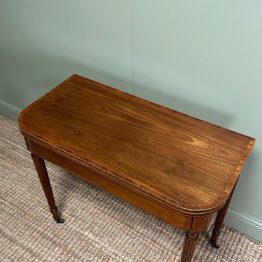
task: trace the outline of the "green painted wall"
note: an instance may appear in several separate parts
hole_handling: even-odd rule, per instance
[[[13,117],[23,107],[73,73],[78,73],[173,108],[234,130],[242,132],[257,138],[257,144],[243,172],[236,190],[227,219],[229,225],[257,239],[262,240],[262,141],[262,76],[262,2],[258,0],[209,1],[167,0],[163,1],[149,0],[58,0],[54,1],[48,0],[0,0],[0,113]]]

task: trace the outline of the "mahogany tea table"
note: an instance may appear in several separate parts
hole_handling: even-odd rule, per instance
[[[69,78],[23,110],[19,116],[19,125],[31,155],[50,208],[53,217],[59,224],[64,222],[59,213],[56,205],[46,168],[44,160],[51,162],[88,181],[110,192],[124,200],[165,221],[175,227],[186,231],[181,261],[186,262],[191,261],[199,234],[205,230],[210,222],[213,213],[218,212],[210,241],[211,245],[218,248],[217,241],[240,171],[255,143],[255,139],[206,122],[137,97],[77,75],[73,75]]]

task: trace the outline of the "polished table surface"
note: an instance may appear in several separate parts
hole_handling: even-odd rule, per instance
[[[44,147],[54,151],[65,158],[87,168],[117,184],[147,199],[151,199],[160,205],[176,211],[180,214],[192,216],[212,214],[224,206],[230,195],[238,179],[240,171],[254,144],[255,139],[206,122],[137,97],[77,75],[73,75],[65,81],[22,111],[19,118],[20,129],[26,138]]]

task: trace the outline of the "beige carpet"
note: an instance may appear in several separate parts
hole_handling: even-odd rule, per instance
[[[65,224],[56,224],[50,215],[47,204],[30,157],[16,123],[0,116],[0,261],[127,261],[151,261],[160,262],[179,261],[183,242],[183,232],[176,230],[165,223],[122,201],[108,193],[88,184],[58,168],[50,164],[47,165],[58,206],[66,220]],[[194,261],[262,261],[262,245],[229,228],[224,228],[220,240],[222,244],[219,250],[211,248],[205,235],[200,237],[195,253]]]

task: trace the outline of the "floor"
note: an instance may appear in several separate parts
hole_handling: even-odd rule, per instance
[[[160,262],[179,261],[183,243],[183,232],[180,231],[109,194],[50,164],[47,165],[58,206],[66,220],[65,224],[56,224],[51,216],[29,153],[26,148],[23,138],[18,130],[17,123],[0,116],[0,261],[129,261],[151,261]],[[251,239],[230,228],[225,227],[220,237],[221,248],[217,250],[210,247],[206,234],[201,235],[195,252],[194,261],[262,261],[262,244]]]

